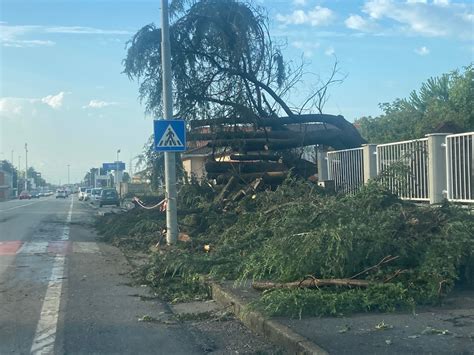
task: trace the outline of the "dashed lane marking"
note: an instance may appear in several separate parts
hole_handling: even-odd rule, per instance
[[[100,248],[97,242],[73,242],[66,240],[56,240],[58,241],[40,242],[8,241],[4,242],[0,242],[0,256],[23,255],[47,254],[56,255],[68,255],[72,253],[77,254],[100,254]]]
[[[60,304],[64,273],[65,255],[55,255],[54,262],[42,307],[31,349],[31,354],[55,354],[55,346]],[[71,199],[71,203],[62,235],[60,239],[64,241],[68,240],[74,199]]]
[[[39,202],[43,202],[41,201],[37,201],[35,202],[34,202],[18,206],[9,208],[7,209],[0,210],[0,213],[16,209],[28,206],[39,203]]]
[[[47,252],[48,244],[48,242],[27,242],[23,244],[23,246],[18,250],[18,254],[43,254]]]

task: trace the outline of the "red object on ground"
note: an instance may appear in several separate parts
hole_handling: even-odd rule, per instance
[[[23,241],[7,241],[5,242],[0,242],[0,256],[5,255],[15,255],[22,245]]]

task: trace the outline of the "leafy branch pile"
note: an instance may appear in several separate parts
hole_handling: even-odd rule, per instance
[[[286,288],[264,291],[255,306],[270,315],[336,315],[369,310],[388,311],[423,304],[436,304],[458,284],[474,285],[474,218],[468,210],[447,204],[438,207],[418,206],[399,199],[376,182],[371,183],[353,196],[334,196],[305,181],[289,178],[274,191],[268,190],[249,194],[238,202],[222,204],[214,202],[219,192],[206,185],[192,184],[184,187],[180,194],[179,206],[181,211],[190,211],[180,217],[182,231],[190,236],[191,242],[181,242],[174,248],[163,248],[152,253],[148,265],[141,270],[140,276],[167,300],[177,301],[206,296],[207,290],[200,276],[239,281],[251,279],[285,283],[312,279],[348,279],[354,276],[367,282],[368,287],[326,286],[307,288]],[[155,212],[133,212],[135,224],[119,233],[106,228],[105,236],[128,237],[136,232],[139,239],[143,235],[138,226],[151,227],[151,221],[160,225],[157,229],[146,232],[150,235],[164,228],[164,216],[157,217]],[[128,216],[106,217],[124,222]],[[393,257],[390,263],[380,263],[389,256]]]

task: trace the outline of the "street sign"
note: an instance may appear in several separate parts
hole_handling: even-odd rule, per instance
[[[155,151],[161,152],[165,151],[174,152],[180,152],[186,150],[186,135],[185,124],[184,120],[154,120],[154,143]]]
[[[118,169],[120,171],[124,171],[125,169],[125,163],[123,162],[115,162],[113,163],[103,163],[103,170],[108,171],[114,171]]]

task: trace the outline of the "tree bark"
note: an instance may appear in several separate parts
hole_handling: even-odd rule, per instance
[[[224,184],[229,181],[230,178],[234,176],[239,180],[245,183],[249,183],[254,180],[258,178],[262,178],[264,183],[269,184],[274,184],[282,182],[288,175],[288,171],[279,171],[275,172],[255,173],[238,174],[226,173],[207,173],[208,178],[212,179],[216,179],[218,184]]]
[[[237,174],[246,173],[264,173],[268,171],[286,171],[287,167],[283,163],[269,162],[218,162],[210,161],[205,164],[205,168],[208,173],[220,173],[233,172]]]
[[[343,149],[354,148],[359,146],[352,137],[342,132],[334,130],[320,131],[312,131],[303,136],[297,135],[297,139],[267,139],[263,138],[243,139],[218,139],[208,142],[207,146],[212,147],[231,147],[234,149],[240,149],[245,151],[268,150],[273,150],[271,151],[289,149],[312,145],[320,144],[330,146],[336,149]]]
[[[280,156],[271,154],[251,154],[241,155],[234,154],[230,155],[230,160],[245,161],[262,161],[260,160],[267,161],[278,161],[280,158]]]
[[[272,282],[258,282],[256,281],[252,283],[252,287],[257,290],[261,291],[273,289],[283,289],[306,288],[315,288],[325,286],[336,286],[359,287],[368,287],[370,284],[370,282],[365,280],[349,279],[311,279],[313,278],[300,281],[284,283]]]

